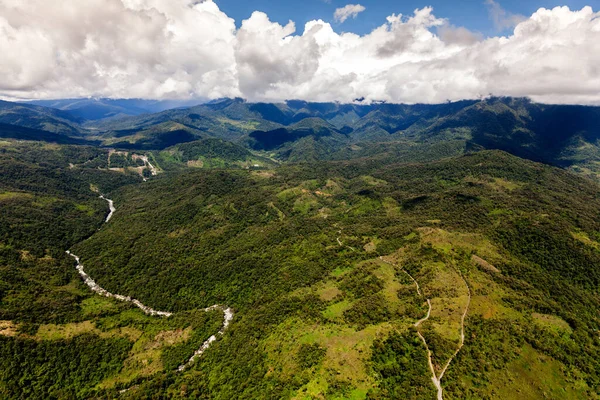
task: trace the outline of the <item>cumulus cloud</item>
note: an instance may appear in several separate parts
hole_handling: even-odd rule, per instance
[[[212,96],[223,96],[240,94],[236,90],[234,46],[236,30],[234,21],[220,11],[213,1],[163,0],[68,0],[57,2],[42,0],[0,0],[0,51],[4,55],[0,60],[0,90],[6,95],[39,97],[101,95],[120,97],[166,97],[202,93]]]
[[[301,36],[291,36],[295,31],[295,24],[290,21],[286,26],[282,26],[269,20],[267,15],[261,12],[254,12],[248,20],[243,21],[242,25],[237,34],[237,40],[235,51],[241,92],[248,96],[254,98],[264,96],[270,89],[279,85],[299,86],[309,81],[315,74],[319,68],[320,50],[313,35],[321,29],[318,25]]]
[[[359,4],[349,4],[341,8],[336,9],[334,13],[334,20],[341,23],[345,22],[349,18],[355,18],[360,13],[366,10],[366,8]]]
[[[435,15],[431,7],[416,10],[412,15],[392,15],[369,34],[337,33],[329,23],[317,19],[298,29],[292,21],[284,25],[271,21],[265,13],[255,12],[236,29],[235,24],[212,0],[66,0],[51,4],[44,0],[0,0],[0,82],[0,96],[7,98],[57,98],[90,96],[160,98],[210,98],[239,96],[254,101],[278,101],[289,99],[348,102],[364,97],[366,101],[415,102],[434,103],[489,95],[528,96],[540,102],[600,104],[600,15],[589,6],[575,12],[565,7],[542,9],[517,24],[509,36],[485,38]]]

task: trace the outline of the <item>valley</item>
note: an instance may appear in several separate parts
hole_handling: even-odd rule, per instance
[[[151,153],[150,158],[157,169],[181,169],[183,165],[204,168],[269,168],[278,162],[307,162],[355,159],[370,157],[385,162],[423,162],[460,155],[476,149],[499,149],[527,159],[558,166],[597,179],[599,156],[597,141],[600,136],[600,107],[538,104],[522,98],[491,97],[483,100],[469,100],[433,105],[312,103],[301,101],[289,101],[281,103],[250,103],[240,99],[223,99],[190,107],[161,111],[153,114],[125,115],[84,120],[77,113],[35,105],[4,102],[0,104],[0,124],[6,124],[0,131],[2,137],[46,140],[50,142],[97,145],[108,148]]]
[[[146,306],[136,299],[126,296],[110,293],[98,285],[85,271],[79,257],[67,250],[66,253],[75,259],[76,263],[76,267],[81,277],[89,288],[94,292],[102,296],[119,300],[125,302],[130,302],[143,311],[147,315],[167,318],[173,316],[172,312],[158,311]],[[224,319],[222,328],[218,332],[219,336],[223,334],[233,318],[233,312],[229,307],[218,305],[214,305],[201,310],[205,312],[220,310],[224,313]],[[197,349],[187,362],[178,367],[178,371],[182,371],[194,361],[197,357],[201,356],[203,352],[207,350],[211,343],[216,340],[216,336],[212,334],[202,345],[198,351]],[[116,210],[113,200],[108,199],[101,195],[100,198],[107,201],[109,206],[109,212],[104,223],[108,223]]]
[[[138,399],[156,396],[170,398],[411,399],[508,398],[598,398],[600,349],[598,284],[600,188],[589,173],[576,172],[572,164],[559,167],[537,162],[548,156],[541,141],[532,156],[517,148],[490,151],[469,136],[424,137],[430,112],[476,113],[478,109],[516,107],[517,100],[406,109],[423,113],[400,133],[373,134],[368,140],[355,133],[370,111],[350,107],[358,117],[340,117],[336,107],[302,104],[307,115],[333,108],[330,122],[315,121],[313,116],[290,122],[287,110],[235,101],[200,106],[195,121],[219,117],[226,134],[212,128],[196,139],[154,149],[133,140],[130,146],[89,144],[105,134],[81,135],[86,144],[65,144],[7,138],[0,142],[0,337],[2,353],[0,396],[14,399],[20,392],[29,397]],[[95,121],[117,130],[143,120],[149,130],[157,115]],[[234,115],[249,110],[279,121],[255,122]],[[61,377],[57,382],[40,379],[38,367]],[[341,123],[354,122],[353,132],[334,127]],[[190,111],[164,111],[170,118]],[[270,142],[271,135],[282,135],[278,142]]]
[[[0,0],[0,400],[600,400],[600,10],[585,0],[374,1],[310,0],[306,2],[218,0]]]

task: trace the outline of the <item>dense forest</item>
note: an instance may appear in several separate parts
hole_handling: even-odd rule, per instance
[[[220,312],[180,313],[166,321],[152,319],[125,305],[96,297],[83,283],[74,266],[72,258],[66,256],[65,250],[94,234],[108,213],[105,201],[99,198],[99,193],[107,193],[119,187],[141,182],[139,175],[98,169],[99,165],[106,166],[107,152],[89,147],[60,146],[36,143],[0,142],[0,314],[0,398],[88,398],[98,391],[98,386],[119,384],[121,374],[130,378],[164,369],[174,369],[189,357],[203,341],[218,330],[222,322]]]
[[[475,298],[466,322],[467,343],[443,380],[447,398],[481,398],[506,393],[515,398],[526,377],[517,367],[524,355],[549,362],[562,379],[532,388],[533,396],[565,386],[570,397],[593,397],[598,388],[598,291],[600,274],[594,266],[600,261],[597,242],[598,188],[588,181],[555,168],[524,161],[502,152],[484,152],[426,164],[382,165],[373,160],[282,167],[272,172],[214,171],[164,175],[143,188],[128,187],[113,193],[120,207],[111,226],[75,248],[86,257],[91,272],[109,288],[124,288],[144,301],[164,308],[186,310],[224,301],[238,310],[239,318],[224,339],[200,363],[201,377],[176,376],[165,393],[176,397],[177,387],[194,388],[208,397],[284,397],[324,395],[329,398],[394,397],[393,393],[405,393],[406,398],[431,398],[431,381],[422,377],[427,366],[422,347],[409,327],[426,312],[422,299],[415,298],[398,271],[378,262],[378,256],[391,256],[413,274],[438,305],[434,321],[423,329],[440,364],[456,345],[455,315],[462,301],[451,267],[461,272],[473,288]],[[422,358],[423,362],[410,364],[415,371],[384,379],[389,358],[387,347],[398,348],[398,357]],[[324,347],[326,354],[313,364],[304,362],[303,344]],[[339,347],[344,338],[360,350],[354,360]],[[472,261],[472,255],[485,259],[499,273],[491,273]],[[165,383],[161,380],[140,386],[147,393],[156,391]],[[384,339],[392,332],[402,335],[399,339]],[[506,370],[516,375],[496,378]]]
[[[438,373],[457,350],[464,326],[464,345],[451,361],[441,382],[445,399],[482,398],[597,398],[600,390],[600,221],[600,187],[586,178],[558,168],[522,159],[501,151],[484,151],[456,140],[452,146],[424,145],[408,157],[367,156],[358,159],[280,165],[241,147],[213,139],[184,144],[150,156],[151,163],[171,165],[145,181],[135,168],[146,168],[128,153],[110,154],[102,148],[10,141],[0,142],[0,363],[0,396],[4,398],[224,398],[431,399],[436,396],[422,336],[431,352],[432,367]],[[106,290],[134,297],[153,308],[175,312],[172,318],[150,317],[130,305],[94,295],[82,282],[66,249],[80,255],[88,273]],[[232,325],[189,369],[175,371],[222,324],[222,313],[200,311],[214,304],[225,304],[236,311]],[[202,169],[185,164],[200,158],[225,160],[231,164]],[[108,223],[102,224],[109,210],[100,193],[113,198],[117,211]],[[260,168],[244,168],[242,162],[256,159],[264,163]]]

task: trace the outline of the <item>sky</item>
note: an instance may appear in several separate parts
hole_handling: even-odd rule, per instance
[[[597,0],[565,0],[561,2],[537,0],[431,0],[427,2],[411,0],[306,0],[302,2],[262,0],[62,0],[56,3],[44,0],[0,0],[0,98],[12,100],[91,97],[166,99],[211,99],[225,97],[242,97],[252,101],[282,101],[288,99],[349,102],[437,103],[490,96],[524,96],[543,103],[600,105],[600,5]]]
[[[302,26],[309,21],[319,19],[332,23],[334,29],[339,32],[345,31],[360,34],[366,34],[380,26],[387,16],[393,13],[411,14],[415,9],[432,6],[436,15],[450,20],[453,24],[477,31],[487,36],[493,36],[502,33],[511,33],[503,29],[497,29],[489,15],[489,8],[483,0],[360,0],[353,1],[335,0],[303,0],[300,7],[298,2],[281,0],[252,0],[248,1],[232,0],[216,0],[217,4],[226,14],[235,19],[238,26],[255,11],[262,11],[268,14],[271,20],[285,25],[289,20],[293,20],[298,26]],[[585,0],[556,1],[534,0],[501,0],[499,3],[505,10],[514,14],[529,16],[542,7],[551,8],[558,6],[568,6],[572,9],[580,9],[587,5],[594,5],[595,1]],[[337,23],[333,18],[335,10],[349,4],[362,4],[366,9],[359,18],[347,20],[344,24]],[[600,0],[594,8],[600,10]]]

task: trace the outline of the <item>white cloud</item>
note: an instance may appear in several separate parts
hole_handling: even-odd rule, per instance
[[[448,44],[467,45],[473,45],[479,41],[483,41],[483,35],[477,32],[473,32],[463,27],[457,27],[447,23],[442,24],[444,25],[439,26],[437,33],[442,41]]]
[[[261,12],[254,12],[248,20],[243,21],[242,25],[237,34],[237,40],[235,51],[240,88],[245,95],[253,98],[261,96],[272,88],[282,84],[294,86],[299,86],[310,80],[315,74],[319,68],[320,50],[314,38],[314,34],[321,28],[317,27],[301,36],[291,36],[295,31],[295,24],[291,21],[285,26],[270,22],[267,15]]]
[[[88,96],[166,98],[241,96],[253,101],[279,101],[292,98],[319,101],[352,101],[357,98],[395,102],[441,102],[489,95],[529,96],[542,102],[600,104],[600,14],[587,7],[575,12],[565,7],[540,10],[516,25],[511,36],[486,38],[435,16],[430,6],[416,11],[410,16],[392,15],[380,26],[368,34],[336,33],[330,24],[321,20],[309,21],[299,33],[293,21],[283,25],[270,21],[266,14],[257,11],[236,30],[234,21],[222,12],[213,1],[168,0],[65,0],[57,3],[44,0],[0,0],[0,96],[7,98],[56,98]]]
[[[336,9],[334,13],[334,21],[341,23],[345,22],[349,18],[355,18],[360,13],[366,10],[366,8],[359,4],[349,4],[341,8]]]
[[[101,95],[120,97],[165,97],[204,93],[210,96],[227,96],[239,94],[236,89],[234,46],[236,32],[234,21],[221,12],[213,1],[163,0],[68,0],[57,2],[42,0],[0,0],[0,51],[3,56],[0,60],[0,91],[7,96],[43,97]]]
[[[509,29],[513,28],[527,18],[519,14],[515,14],[505,11],[499,3],[494,0],[485,0],[485,4],[487,5],[489,14],[494,23],[495,29],[502,30]]]

